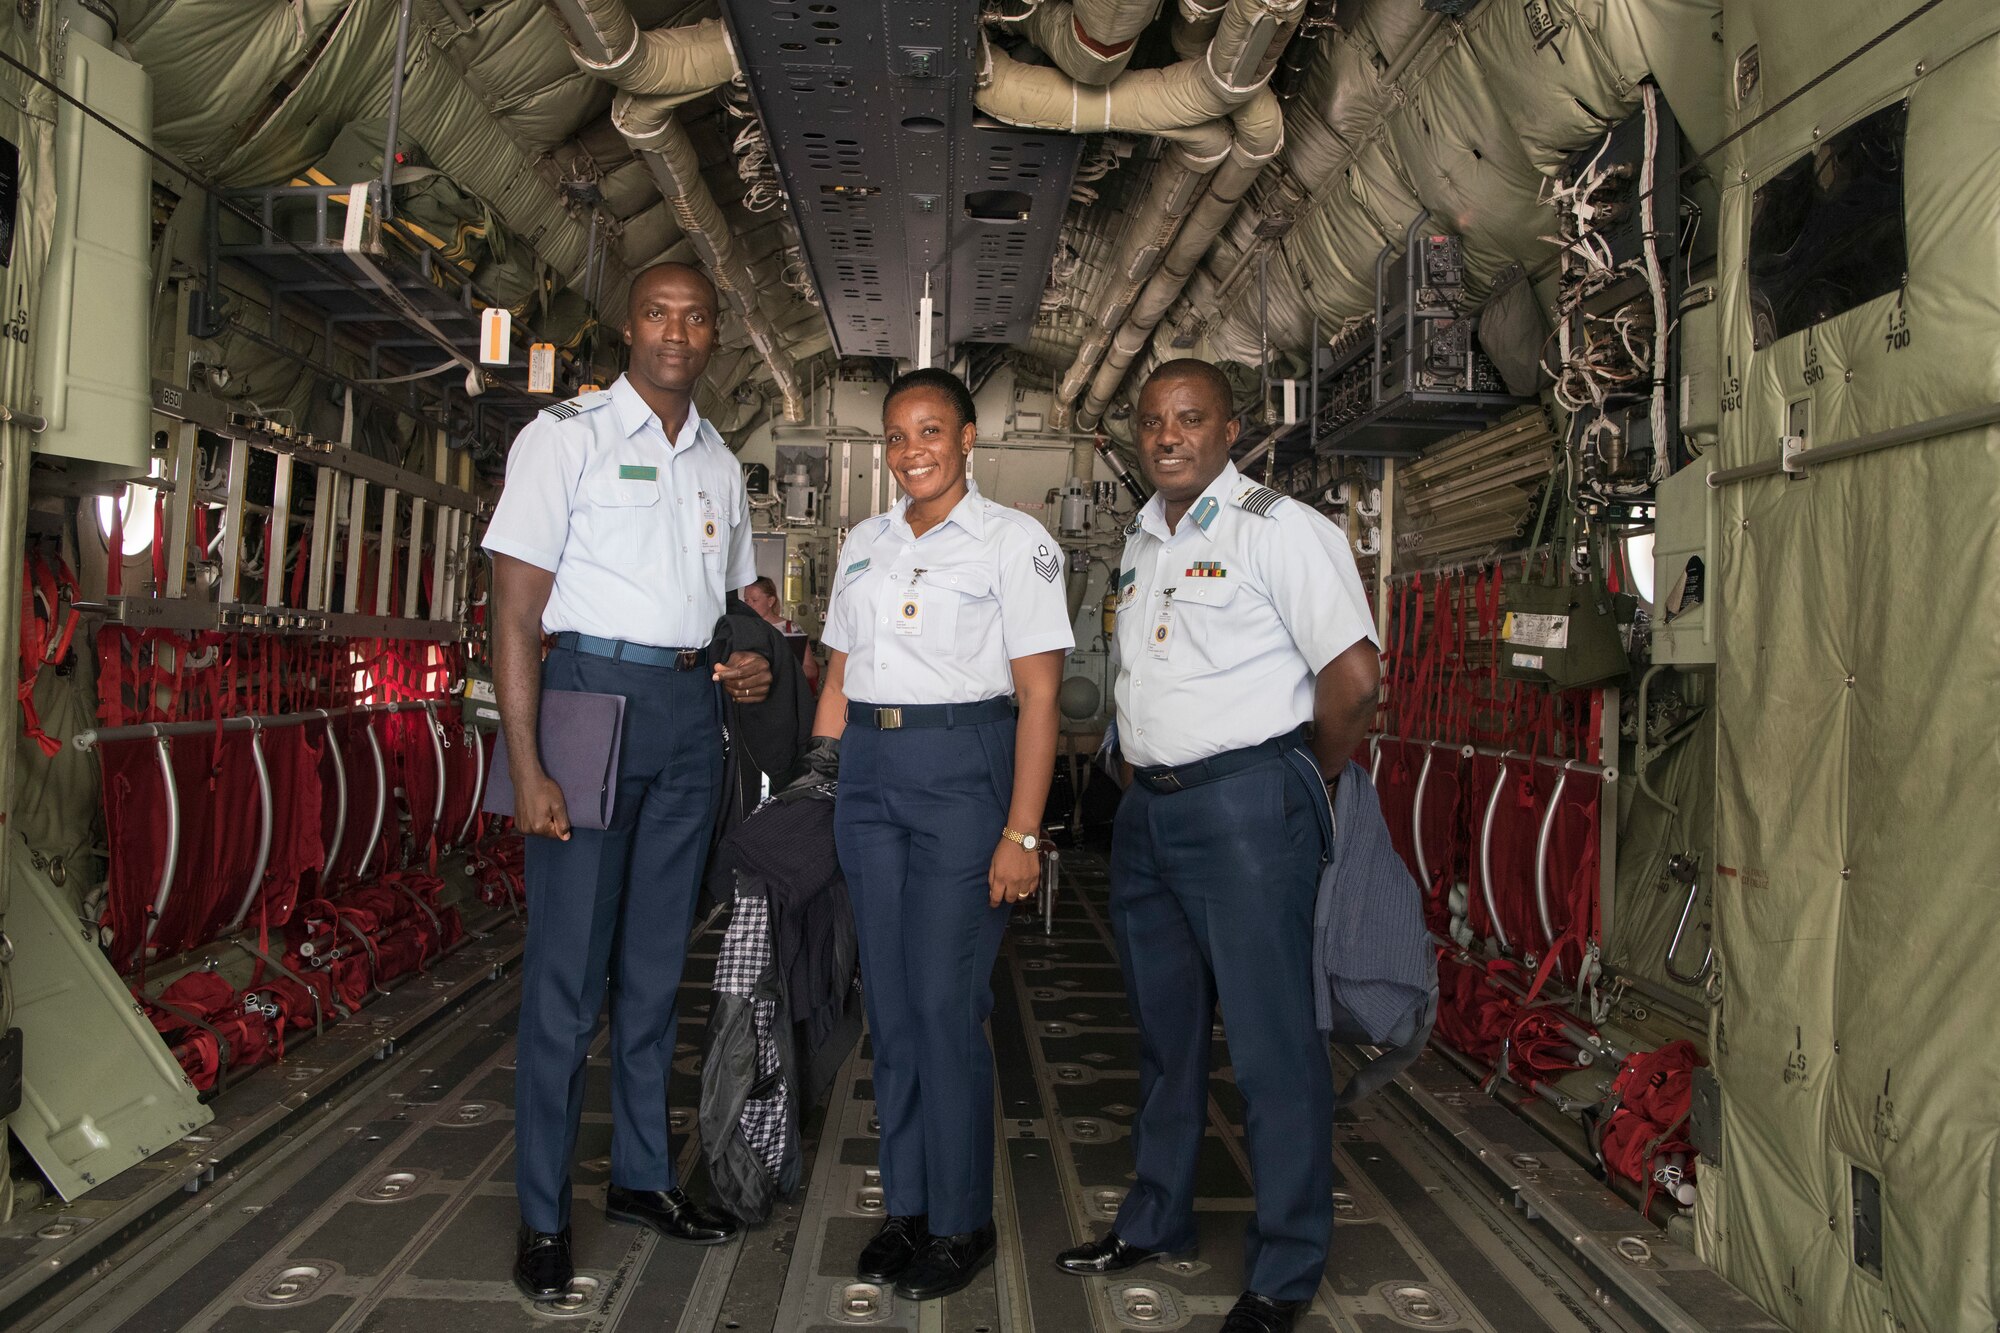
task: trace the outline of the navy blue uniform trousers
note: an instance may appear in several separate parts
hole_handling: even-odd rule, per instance
[[[1244,1101],[1256,1207],[1246,1229],[1246,1288],[1276,1300],[1307,1300],[1318,1287],[1331,1237],[1333,1093],[1328,1043],[1316,1028],[1311,976],[1314,904],[1324,835],[1310,802],[1326,799],[1296,765],[1274,754],[1266,763],[1165,795],[1135,782],[1125,793],[1115,819],[1109,905],[1130,1001],[1141,1035],[1140,1107],[1132,1129],[1136,1180],[1117,1216],[1116,1233],[1142,1249],[1185,1250],[1195,1245],[1195,1173],[1207,1124],[1213,1012],[1219,997],[1236,1084]]]
[[[968,726],[880,731],[851,724],[844,733],[835,820],[837,850],[855,912],[880,1135],[879,1166],[889,1215],[926,1215],[933,1234],[960,1234],[991,1221],[994,1144],[992,1057],[983,1026],[993,1007],[991,977],[1010,908],[988,906],[989,870],[1011,797],[1015,722],[1010,719]]]
[[[683,672],[556,649],[544,659],[543,689],[615,694],[626,697],[618,787],[611,828],[600,831],[576,829],[568,841],[528,837],[525,870],[529,924],[520,1005],[516,1085],[517,1190],[523,1222],[533,1230],[553,1232],[570,1224],[570,1175],[582,1106],[587,1055],[610,987],[613,1132],[611,1180],[624,1188],[666,1190],[678,1184],[669,1148],[667,1081],[676,1043],[678,990],[709,840],[718,809],[723,761],[717,690],[705,668]]]

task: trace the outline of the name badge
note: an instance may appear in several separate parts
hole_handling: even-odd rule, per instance
[[[719,553],[721,549],[719,514],[714,501],[704,492],[699,492],[702,526],[701,549],[704,554]]]
[[[908,636],[917,636],[921,634],[921,621],[922,609],[921,594],[913,587],[905,590],[899,597],[891,617],[893,630],[898,634]]]
[[[1173,630],[1172,589],[1167,589],[1163,596],[1160,611],[1149,637],[1148,649],[1153,658],[1166,660]]]

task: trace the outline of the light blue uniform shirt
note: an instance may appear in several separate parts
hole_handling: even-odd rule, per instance
[[[725,593],[749,585],[756,577],[747,504],[739,464],[714,428],[691,408],[676,439],[669,441],[658,418],[623,375],[607,390],[592,392],[546,410],[519,432],[509,457],[506,480],[483,540],[484,548],[554,572],[555,582],[541,621],[545,633],[574,632],[660,647],[695,647],[707,644],[724,609]]]
[[[1044,528],[1030,516],[990,501],[973,485],[946,519],[918,538],[907,523],[908,498],[856,526],[842,549],[822,639],[828,647],[847,654],[844,691],[849,700],[880,705],[967,703],[1014,694],[1010,660],[1075,646],[1064,587],[1062,554]]]
[[[1114,688],[1119,740],[1125,759],[1138,766],[1184,764],[1281,736],[1313,718],[1315,677],[1327,664],[1358,641],[1374,639],[1373,622],[1346,535],[1323,514],[1253,482],[1229,463],[1169,533],[1160,496],[1154,495],[1129,528],[1121,566],[1115,635],[1118,669]]]

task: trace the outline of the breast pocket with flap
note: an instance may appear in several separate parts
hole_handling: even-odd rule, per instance
[[[969,565],[926,570],[919,580],[923,593],[924,637],[926,644],[957,650],[968,633],[976,632],[983,622],[998,612],[992,571],[979,566]]]

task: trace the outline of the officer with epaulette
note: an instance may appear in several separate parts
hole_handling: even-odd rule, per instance
[[[663,262],[636,275],[628,302],[629,371],[611,386],[546,410],[519,433],[484,544],[494,559],[493,669],[526,858],[528,928],[517,1041],[516,1180],[521,1217],[514,1280],[533,1299],[558,1297],[571,1283],[570,1182],[590,1048],[609,985],[613,1131],[606,1215],[688,1243],[717,1244],[734,1234],[733,1224],[697,1206],[679,1189],[669,1145],[667,1083],[676,1043],[676,998],[724,771],[719,688],[741,703],[762,700],[771,680],[768,660],[747,652],[717,663],[708,647],[727,595],[756,578],[740,465],[692,401],[716,341],[719,310],[715,286],[692,266]],[[538,741],[539,697],[545,690],[614,694],[626,699],[613,815],[607,830],[572,829],[562,791],[543,769]]]
[[[1195,1172],[1207,1122],[1212,1015],[1219,1000],[1244,1115],[1256,1206],[1246,1230],[1245,1288],[1222,1333],[1285,1333],[1318,1288],[1331,1235],[1333,1094],[1328,1046],[1315,1024],[1311,934],[1323,838],[1316,806],[1329,798],[1319,774],[1338,774],[1372,720],[1380,667],[1369,611],[1345,534],[1317,511],[1242,477],[1229,459],[1238,432],[1228,382],[1212,364],[1185,358],[1163,364],[1143,386],[1136,416],[1140,465],[1156,492],[1127,531],[1117,605],[1116,732],[1131,778],[1113,827],[1110,912],[1141,1043],[1140,1105],[1132,1129],[1136,1177],[1109,1235],[1058,1255],[1058,1266],[1077,1275],[1104,1275],[1195,1248]]]

